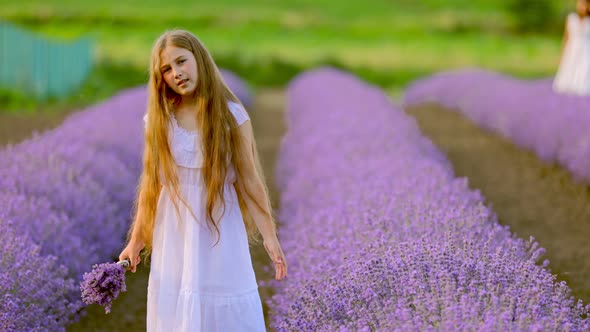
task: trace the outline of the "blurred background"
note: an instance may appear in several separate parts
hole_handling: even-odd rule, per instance
[[[282,85],[299,72],[321,64],[328,64],[348,70],[398,96],[406,84],[416,78],[445,69],[476,66],[526,78],[553,75],[557,67],[566,12],[575,10],[575,1],[540,0],[371,0],[352,2],[329,0],[274,1],[270,0],[166,1],[143,0],[86,2],[69,0],[38,0],[16,1],[1,0],[0,5],[0,42],[2,53],[1,68],[0,111],[58,110],[77,108],[105,98],[126,87],[146,83],[149,54],[153,42],[165,29],[176,28],[188,29],[197,35],[210,50],[219,66],[233,71],[249,82],[253,87]],[[24,75],[33,75],[39,82],[40,72],[52,68],[54,91],[33,94]],[[67,62],[58,65],[48,59],[50,53]],[[67,82],[55,83],[55,76],[75,76]],[[26,82],[19,87],[13,82],[18,78]],[[33,57],[27,60],[23,54]]]

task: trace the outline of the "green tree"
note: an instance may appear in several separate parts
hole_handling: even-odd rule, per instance
[[[523,33],[555,31],[558,26],[558,11],[555,0],[507,0],[506,5],[508,11],[512,17],[513,21],[513,26],[516,32]]]

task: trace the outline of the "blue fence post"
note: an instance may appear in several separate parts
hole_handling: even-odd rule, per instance
[[[54,41],[31,33],[6,22],[0,21],[0,89],[20,92],[40,100],[45,100],[49,97],[64,97],[77,90],[89,75],[93,65],[92,53],[93,43],[89,38],[83,38],[70,42]]]

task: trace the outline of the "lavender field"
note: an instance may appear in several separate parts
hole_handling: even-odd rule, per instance
[[[540,158],[548,163],[557,163],[568,169],[574,177],[587,183],[590,182],[590,97],[585,97],[557,94],[551,89],[552,79],[522,80],[490,71],[472,69],[443,72],[415,81],[406,90],[404,100],[406,108],[426,103],[436,103],[448,108],[457,110],[472,121],[484,128],[507,138],[519,146],[535,152]]]
[[[541,261],[544,251],[533,238],[523,240],[512,234],[509,228],[498,223],[496,216],[485,204],[480,192],[469,190],[467,178],[456,178],[448,160],[418,129],[414,120],[402,112],[380,91],[344,73],[329,69],[323,69],[299,75],[288,87],[287,128],[277,166],[278,184],[281,194],[281,239],[290,264],[289,283],[270,281],[277,293],[270,299],[272,325],[278,331],[471,330],[534,331],[557,330],[581,331],[590,329],[587,313],[590,307],[573,298],[567,285],[558,281],[546,268],[548,260]]]
[[[480,192],[469,189],[470,180],[456,176],[450,161],[418,128],[415,120],[406,114],[379,89],[341,71],[322,69],[301,74],[288,85],[285,118],[288,130],[282,141],[274,179],[281,195],[279,236],[289,263],[289,280],[260,282],[273,294],[264,301],[271,329],[279,331],[487,330],[526,331],[564,330],[581,331],[590,329],[587,316],[590,306],[572,297],[570,287],[550,273],[544,250],[533,237],[518,238],[508,226],[501,225]],[[126,90],[107,101],[74,114],[57,128],[0,151],[0,218],[2,259],[0,263],[0,296],[9,300],[0,304],[0,330],[64,330],[87,312],[80,301],[79,280],[94,263],[114,260],[122,245],[128,225],[136,181],[141,167],[142,127],[141,117],[145,108],[145,87]],[[236,76],[224,71],[224,77],[247,107],[252,103],[252,91]],[[263,150],[269,144],[261,140]],[[95,319],[105,321],[103,314]]]
[[[110,259],[123,244],[132,204],[135,183],[139,174],[142,134],[140,121],[145,99],[144,87],[140,87],[122,93],[107,101],[72,115],[60,126],[16,145],[6,147],[0,153],[0,193],[1,197],[0,226],[4,239],[0,244],[3,258],[0,262],[0,297],[11,299],[2,303],[0,325],[1,330],[63,330],[65,326],[78,319],[82,309],[79,286],[82,274],[95,263]]]

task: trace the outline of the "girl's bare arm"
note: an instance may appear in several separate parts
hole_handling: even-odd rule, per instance
[[[251,121],[247,121],[239,127],[239,132],[243,140],[244,146],[243,153],[236,157],[242,158],[244,167],[243,171],[245,180],[244,185],[254,197],[253,199],[249,198],[245,193],[242,193],[249,211],[257,226],[261,234],[264,239],[271,239],[276,236],[276,228],[272,218],[271,206],[269,206],[264,187],[263,181],[256,170],[254,155],[254,139]],[[262,211],[258,206],[258,204],[262,205]]]

